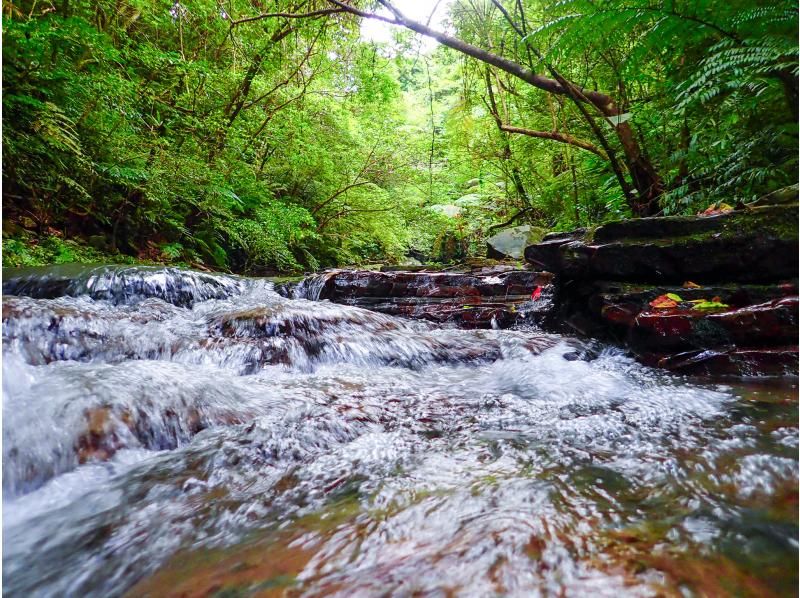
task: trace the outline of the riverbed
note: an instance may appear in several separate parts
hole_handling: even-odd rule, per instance
[[[720,379],[680,377],[640,365],[619,349],[527,327],[509,330],[467,330],[402,319],[329,302],[281,297],[270,281],[159,268],[108,268],[36,271],[4,278],[3,316],[3,588],[7,596],[375,596],[517,596],[796,595],[798,546],[798,445],[797,378]]]

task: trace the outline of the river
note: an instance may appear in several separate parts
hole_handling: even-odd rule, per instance
[[[686,379],[641,366],[617,349],[536,330],[462,330],[396,318],[334,303],[281,297],[269,281],[159,268],[77,267],[4,273],[3,324],[3,594],[9,596],[557,596],[796,596],[798,547],[798,422],[796,377],[737,380]]]

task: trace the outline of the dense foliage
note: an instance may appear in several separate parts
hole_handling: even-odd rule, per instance
[[[52,3],[28,0],[3,3],[3,134],[4,264],[131,258],[193,264],[249,272],[307,269],[336,264],[402,260],[409,253],[434,261],[450,261],[482,250],[482,239],[504,224],[529,222],[558,230],[633,215],[644,192],[640,173],[648,174],[649,213],[693,213],[715,202],[746,202],[797,180],[797,12],[795,3],[730,0],[457,0],[448,5],[450,36],[585,93],[600,92],[614,98],[612,110],[584,101],[573,93],[548,93],[491,64],[448,47],[421,53],[415,35],[400,26],[393,44],[373,44],[359,37],[359,17],[326,0],[156,2],[145,0]],[[378,4],[352,2],[344,5],[377,13]],[[311,14],[303,19],[272,13]]]

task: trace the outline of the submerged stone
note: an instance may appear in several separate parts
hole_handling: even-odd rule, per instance
[[[106,300],[116,304],[124,304],[149,298],[157,298],[181,307],[190,307],[197,302],[213,299],[222,299],[241,294],[248,285],[244,278],[170,268],[146,266],[99,265],[67,264],[54,266],[3,269],[3,293],[9,295],[19,295],[42,299],[86,295],[94,299]]]

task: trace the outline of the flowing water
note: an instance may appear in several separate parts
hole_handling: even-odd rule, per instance
[[[3,326],[3,589],[7,596],[452,596],[654,596],[795,595],[797,590],[798,482],[797,379],[791,378],[745,382],[684,379],[642,367],[618,351],[532,330],[465,331],[406,321],[346,306],[281,297],[267,281],[158,269],[106,267],[4,273]]]

